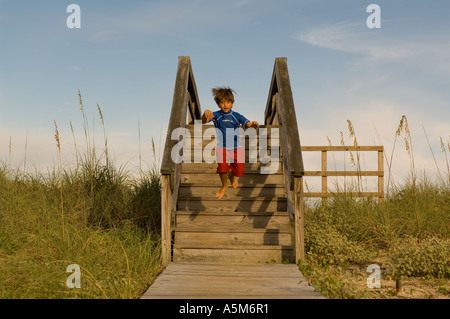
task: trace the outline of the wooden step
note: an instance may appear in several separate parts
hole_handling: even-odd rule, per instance
[[[276,226],[268,227],[263,227],[255,228],[250,224],[232,225],[221,224],[223,225],[210,225],[212,226],[204,225],[194,225],[190,226],[182,225],[183,226],[178,225],[175,229],[176,232],[197,232],[224,233],[239,232],[258,233],[265,232],[269,231],[275,233],[290,233],[290,224],[281,224]]]
[[[245,231],[274,229],[290,233],[290,220],[287,212],[265,213],[227,212],[221,213],[182,211],[176,211],[176,223],[177,231],[183,228],[185,232],[190,230],[195,231],[209,229],[219,232],[223,232],[224,229],[229,229],[240,232]]]
[[[219,200],[215,197],[194,197],[188,198],[179,197],[177,205],[177,210],[184,211],[203,211],[207,210],[211,212],[233,211],[240,212],[253,212],[276,211],[287,211],[287,202],[286,198],[268,198],[260,197],[236,199],[223,199]]]
[[[243,177],[239,178],[239,185],[242,186],[246,184],[252,185],[256,187],[262,187],[267,184],[284,185],[284,178],[283,174],[279,173],[273,174],[266,174],[244,173]],[[208,186],[212,185],[221,187],[221,183],[219,175],[215,173],[199,173],[182,171],[180,175],[180,184],[187,184],[203,186]]]
[[[209,163],[204,162],[198,163],[189,163],[181,162],[181,171],[187,173],[215,173],[217,168],[217,162]],[[261,162],[253,163],[245,162],[245,172],[255,174],[261,174],[261,169],[264,168],[270,169],[271,165],[275,165],[279,169],[272,173],[278,173],[282,174],[282,162],[276,163],[272,163],[262,164]]]
[[[228,182],[229,186],[222,199],[243,198],[265,197],[266,198],[281,197],[285,197],[285,187],[278,185],[267,185],[256,187],[252,185],[245,184],[235,189],[231,186],[229,180]],[[185,185],[187,184],[180,185],[178,196],[183,197],[197,197],[201,196],[212,197],[216,194],[220,187],[219,181],[216,185],[205,186],[193,185]]]
[[[291,245],[292,240],[290,233],[281,233],[277,230],[269,230],[256,232],[210,232],[204,231],[192,232],[179,230],[175,234],[175,244],[181,245],[185,248],[195,248],[202,245],[206,242],[211,245],[223,246],[250,245]]]
[[[253,224],[247,221],[240,216],[233,218],[233,216],[218,216],[218,218],[211,218],[211,225],[206,224],[206,217],[202,222],[186,221],[178,222],[175,231],[175,244],[181,245],[185,248],[197,248],[205,244],[222,246],[233,245],[290,245],[292,240],[289,219],[286,217],[285,221],[281,220],[271,222],[266,220],[267,224]],[[218,221],[222,221],[221,225]]]
[[[280,263],[285,262],[294,263],[294,258],[293,250],[292,246],[273,245],[257,246],[252,245],[217,247],[205,245],[201,248],[184,248],[174,245],[173,252],[173,262],[203,262],[218,263],[222,262],[235,263]]]

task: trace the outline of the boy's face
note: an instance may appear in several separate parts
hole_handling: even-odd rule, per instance
[[[231,102],[227,100],[223,100],[219,103],[219,107],[224,113],[228,113],[231,109],[233,106],[233,102]]]

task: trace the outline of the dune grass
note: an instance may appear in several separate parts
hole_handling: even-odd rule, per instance
[[[118,168],[108,153],[107,137],[105,132],[105,147],[99,156],[92,140],[80,94],[79,95],[86,141],[84,150],[80,151],[74,138],[76,153],[76,164],[68,168],[63,167],[61,160],[61,147],[57,123],[55,122],[55,138],[58,154],[58,167],[44,174],[37,168],[34,173],[27,173],[22,169],[14,169],[7,163],[0,164],[0,270],[0,298],[140,298],[160,270],[160,179],[156,166],[140,172],[137,178],[122,166]],[[68,288],[67,280],[72,273],[67,271],[67,267],[73,264],[80,265],[81,288]],[[99,113],[103,124],[103,116],[98,105]]]
[[[112,166],[107,166],[97,163],[91,167],[93,171],[87,169],[87,163],[82,163],[79,169],[62,174],[60,179],[57,174],[48,177],[24,175],[4,167],[0,167],[0,266],[0,298],[139,298],[159,270],[159,255],[160,251],[159,224],[160,203],[159,194],[159,176],[149,173],[141,176],[139,180],[130,181],[124,176],[125,172],[118,171]],[[66,280],[70,274],[65,271],[70,264],[78,264],[81,268],[81,289],[67,289]]]
[[[415,167],[411,136],[407,124],[407,120],[404,115],[394,136],[397,140],[404,133],[405,149],[409,153],[411,173],[407,181],[402,184],[396,184],[390,173],[393,159],[394,147],[390,157],[386,157],[388,177],[386,195],[384,200],[336,195],[325,202],[319,201],[306,204],[305,217],[305,229],[306,261],[301,264],[300,268],[313,284],[328,298],[387,298],[391,297],[414,298],[450,298],[450,170],[438,170],[438,178],[433,180],[425,173],[420,175]],[[369,264],[378,264],[382,270],[382,287],[378,289],[368,289],[366,280],[369,275],[366,271]],[[397,290],[394,280],[404,280],[407,288]],[[356,189],[355,194],[361,189],[361,185],[349,184],[343,188]],[[447,155],[444,143],[441,138],[441,149]],[[356,146],[357,142],[354,131],[350,130]],[[431,280],[426,288],[422,287],[425,280]],[[354,167],[360,167],[359,157]],[[422,294],[417,294],[419,284]],[[363,182],[359,178],[357,183]]]

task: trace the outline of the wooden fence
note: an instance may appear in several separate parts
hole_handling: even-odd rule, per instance
[[[328,177],[358,177],[369,176],[378,178],[378,192],[365,192],[359,191],[348,194],[357,197],[376,197],[383,201],[384,195],[384,179],[383,156],[384,151],[383,146],[305,146],[301,147],[302,152],[321,152],[321,171],[305,171],[303,176],[317,176],[321,177],[321,192],[304,192],[303,197],[320,197],[324,199],[325,202],[328,197],[334,196],[337,194],[346,194],[342,192],[330,192],[328,188]],[[328,152],[334,152],[336,151],[357,152],[370,151],[378,153],[378,169],[375,171],[364,171],[360,170],[350,171],[331,171],[327,169],[328,165],[328,158],[327,156]]]

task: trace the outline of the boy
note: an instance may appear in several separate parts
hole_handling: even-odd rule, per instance
[[[245,150],[239,146],[239,126],[242,125],[248,128],[252,127],[256,128],[260,125],[255,121],[250,121],[240,114],[231,110],[234,103],[234,99],[233,90],[228,87],[218,87],[212,89],[212,93],[216,102],[220,109],[219,111],[213,112],[207,109],[202,116],[202,123],[204,124],[213,121],[217,132],[217,138],[216,155],[218,166],[216,173],[219,174],[222,186],[216,194],[217,199],[221,199],[228,187],[227,179],[228,177],[233,188],[238,188],[238,178],[243,176],[245,169]]]

